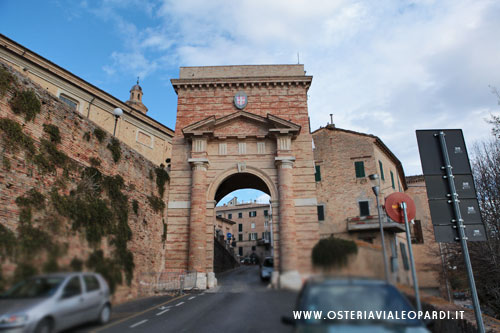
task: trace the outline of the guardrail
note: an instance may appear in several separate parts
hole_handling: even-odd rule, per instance
[[[196,271],[183,271],[179,272],[143,272],[138,275],[138,292],[140,297],[156,295],[166,293],[176,293],[181,294],[186,290],[191,290],[196,287],[197,273]]]

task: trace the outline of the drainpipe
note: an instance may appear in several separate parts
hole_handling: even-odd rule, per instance
[[[94,95],[89,103],[87,117],[88,119],[90,115],[90,112],[91,106],[96,97]]]

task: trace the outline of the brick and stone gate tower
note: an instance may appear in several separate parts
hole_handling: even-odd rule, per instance
[[[171,80],[178,97],[177,121],[173,140],[170,191],[168,206],[167,259],[167,270],[189,270],[198,272],[197,285],[202,288],[210,287],[213,275],[213,239],[215,215],[214,208],[217,202],[232,191],[243,188],[253,188],[268,193],[271,197],[275,255],[275,271],[280,274],[273,278],[286,288],[300,285],[300,275],[311,271],[311,250],[319,239],[312,142],[309,127],[307,103],[307,92],[312,80],[312,76],[306,76],[303,65],[260,65],[252,66],[181,67],[179,78]]]

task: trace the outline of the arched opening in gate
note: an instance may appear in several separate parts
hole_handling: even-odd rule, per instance
[[[273,211],[270,203],[276,192],[273,183],[267,178],[252,172],[240,172],[227,175],[216,185],[216,190],[212,192],[215,203],[214,214],[214,253],[213,264],[215,274],[231,268],[228,264],[228,260],[223,258],[223,255],[232,255],[235,261],[243,265],[257,265],[263,262],[265,258],[274,256],[273,238],[275,230],[273,230]],[[224,246],[225,253],[221,253],[220,245]]]

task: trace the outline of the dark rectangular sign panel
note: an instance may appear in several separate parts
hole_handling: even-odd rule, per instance
[[[452,243],[456,243],[458,235],[457,231],[452,226],[440,225],[433,225],[434,231],[435,239],[437,242]],[[469,241],[486,241],[485,228],[483,224],[474,224],[470,225],[467,225],[465,229],[465,234]]]
[[[445,175],[446,173],[442,167],[444,164],[438,136],[435,135],[442,131],[445,133],[446,144],[454,175],[463,174],[471,174],[471,170],[468,155],[463,137],[462,130],[458,129],[454,129],[450,130],[418,130],[416,131],[419,150],[422,164],[422,168],[424,175]]]
[[[429,200],[429,206],[431,214],[432,220],[433,225],[449,225],[453,224],[452,219],[455,219],[454,214],[453,207],[452,203],[448,203],[448,200]],[[464,224],[478,224],[482,223],[481,217],[477,200],[475,199],[464,199],[459,202],[461,216],[464,221]]]
[[[448,186],[448,180],[440,175],[432,175],[428,176],[424,176],[429,200],[438,199],[450,199],[445,195],[449,194]],[[454,182],[457,193],[460,199],[476,199],[476,192],[472,175],[468,174],[469,175],[454,175]]]
[[[443,130],[417,130],[416,134],[427,191],[429,205],[436,241],[441,242],[455,242],[458,235],[456,228],[456,223],[451,221],[456,219],[453,204],[449,201],[453,199],[451,195],[451,190],[447,175],[439,134],[442,131],[445,135],[446,146],[453,176],[453,182],[458,197],[460,214],[466,227],[465,234],[469,241],[482,241],[486,240],[485,228],[482,222],[469,159],[461,129]]]

